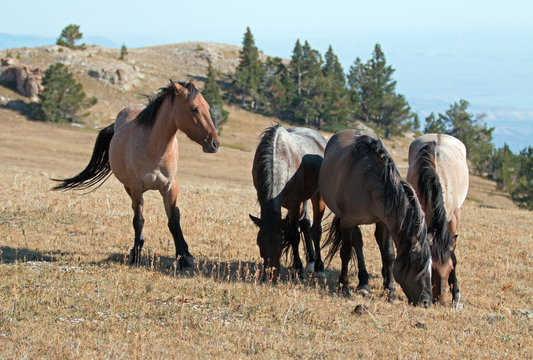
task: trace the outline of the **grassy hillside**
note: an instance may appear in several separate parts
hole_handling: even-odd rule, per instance
[[[437,306],[427,309],[410,307],[400,289],[398,301],[389,304],[381,288],[381,261],[371,226],[362,227],[372,294],[344,299],[335,292],[341,262],[336,258],[328,268],[326,282],[309,279],[299,282],[288,281],[285,268],[279,285],[263,284],[256,278],[260,257],[256,242],[256,229],[247,216],[260,211],[251,180],[251,166],[258,134],[275,120],[230,107],[230,119],[221,132],[222,147],[217,154],[203,154],[200,147],[180,133],[179,198],[184,233],[197,264],[192,272],[175,271],[174,248],[159,194],[151,191],[145,195],[146,238],[143,267],[133,268],[123,264],[133,242],[132,215],[129,200],[120,183],[113,178],[92,194],[50,192],[51,178],[74,175],[87,164],[97,131],[29,121],[18,112],[0,107],[0,180],[3,187],[0,204],[0,340],[3,358],[160,358],[164,357],[219,358],[437,358],[533,358],[532,334],[533,300],[531,273],[533,266],[533,212],[517,210],[504,195],[497,194],[493,183],[472,177],[468,201],[463,208],[458,241],[458,277],[463,299],[462,307]],[[87,93],[98,96],[96,89],[108,91],[107,105],[98,110],[104,119],[94,125],[105,125],[140,89],[125,92],[79,74],[87,83]],[[405,167],[410,138],[396,138],[386,143],[396,161]],[[150,90],[164,85],[169,77],[185,79],[189,70],[179,76],[169,75],[181,65],[169,64],[172,71],[150,70]],[[0,86],[0,96],[24,100],[12,91]],[[149,48],[133,50],[152,56],[161,50]],[[368,308],[359,314],[351,312],[358,304]],[[353,284],[356,280],[354,263],[350,273]]]

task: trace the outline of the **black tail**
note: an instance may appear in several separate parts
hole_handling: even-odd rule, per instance
[[[338,253],[342,244],[342,240],[340,222],[340,218],[337,216],[335,216],[329,228],[328,235],[323,247],[330,247],[327,255],[325,259],[325,263],[330,263],[335,255]]]
[[[89,163],[84,170],[74,177],[65,179],[51,179],[60,182],[60,184],[52,188],[52,190],[72,190],[70,189],[85,190],[99,183],[102,184],[106,181],[111,174],[111,169],[109,161],[109,150],[110,142],[114,134],[114,123],[99,131],[94,147],[92,156]]]

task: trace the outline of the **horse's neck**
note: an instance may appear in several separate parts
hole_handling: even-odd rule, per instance
[[[157,154],[164,154],[173,143],[178,129],[172,113],[170,103],[166,98],[157,113],[154,123],[150,131],[148,143],[148,149]]]

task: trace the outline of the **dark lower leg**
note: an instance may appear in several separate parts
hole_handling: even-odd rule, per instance
[[[448,280],[454,303],[455,302],[459,302],[460,300],[460,290],[458,287],[458,282],[456,274],[456,270],[457,262],[456,257],[454,251],[452,251],[451,254],[453,264],[453,268],[450,273],[449,276]]]
[[[178,207],[175,207],[175,210],[169,219],[168,226],[174,240],[176,251],[176,256],[182,267],[192,267],[192,256],[188,250],[188,246],[184,238],[181,227],[180,222],[180,212]]]
[[[299,249],[300,235],[298,231],[298,222],[289,220],[288,234],[293,253],[293,268],[296,270],[299,277],[303,277],[303,265],[301,259],[299,255]]]
[[[389,232],[385,225],[382,223],[377,223],[376,225],[375,236],[379,246],[382,259],[382,270],[383,284],[384,288],[389,290],[389,299],[395,299],[395,284],[392,271],[395,258],[394,244]]]
[[[322,233],[322,228],[320,222],[317,224],[313,223],[313,225],[311,228],[311,236],[313,241],[315,252],[315,272],[323,272],[324,270],[324,264],[321,258],[321,248],[320,244]]]
[[[352,231],[352,242],[356,252],[358,265],[358,275],[359,283],[357,287],[358,290],[365,290],[369,291],[368,280],[369,280],[369,276],[366,268],[363,251],[363,244],[362,235],[360,230],[358,226],[355,226]]]
[[[299,221],[299,225],[300,229],[304,236],[306,255],[306,260],[308,264],[310,263],[314,263],[316,258],[315,251],[312,241],[310,224],[309,220],[305,217],[303,219]]]
[[[144,224],[144,218],[140,209],[137,209],[134,214],[133,221],[134,233],[135,231],[134,245],[130,252],[130,264],[139,264],[140,262],[141,251],[145,240],[142,231]]]
[[[352,229],[341,229],[342,242],[340,251],[341,263],[341,271],[339,279],[339,286],[345,296],[350,296],[349,287],[348,273],[349,261],[351,260],[352,252]]]

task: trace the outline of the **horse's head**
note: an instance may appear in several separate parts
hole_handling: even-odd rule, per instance
[[[433,256],[432,267],[432,277],[433,301],[436,302],[444,303],[444,297],[449,276],[454,267],[453,260],[451,254],[454,251],[457,235],[452,236],[447,230],[444,235],[450,238],[450,241],[446,244],[452,244],[449,249],[449,251],[443,259],[438,259]],[[434,247],[433,241],[430,239],[429,243]]]
[[[401,286],[409,301],[415,305],[421,305],[428,308],[431,304],[432,296],[431,280],[432,264],[431,250],[427,238],[427,228],[424,217],[413,189],[406,182],[404,188],[410,202],[406,215],[403,221],[404,231],[402,231],[404,237],[401,242],[402,246],[398,250],[398,255],[394,263],[393,270],[393,274],[395,279]]]
[[[210,115],[210,109],[209,105],[196,87],[192,82],[185,83],[175,83],[170,80],[177,96],[177,113],[179,114],[176,118],[178,128],[184,132],[189,138],[202,146],[204,152],[211,153],[217,152],[219,145],[218,135],[215,127]]]
[[[250,214],[249,215],[254,224],[259,227],[257,238],[257,243],[259,247],[261,257],[263,258],[265,272],[264,270],[263,279],[265,280],[269,278],[269,276],[275,281],[279,275],[280,259],[282,254],[283,234],[282,227],[278,226],[273,227],[269,226],[265,226],[264,221]]]

